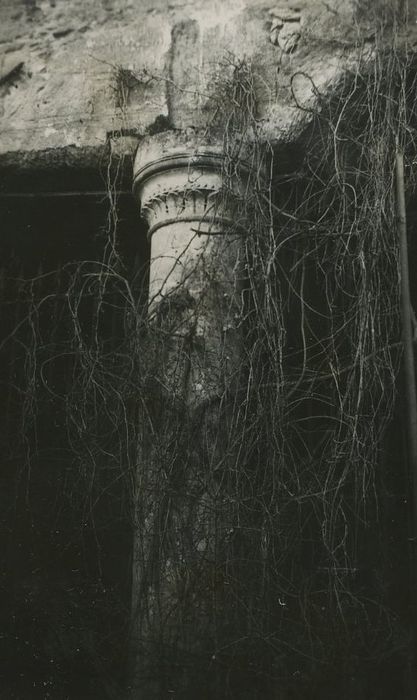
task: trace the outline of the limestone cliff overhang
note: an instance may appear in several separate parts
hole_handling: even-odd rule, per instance
[[[297,3],[287,0],[274,3],[263,0],[230,0],[226,2],[142,0],[138,3],[127,0],[98,3],[94,0],[75,0],[54,3],[17,1],[0,6],[0,157],[23,154],[71,148],[79,150],[105,147],[109,133],[133,131],[138,138],[166,129],[204,128],[211,119],[219,81],[245,61],[252,71],[256,93],[256,118],[271,142],[293,139],[307,121],[318,94],[323,94],[339,80],[347,66],[353,65],[358,50],[373,52],[375,29],[367,17],[358,17],[353,0],[342,3],[338,0],[301,0]],[[410,10],[409,41],[411,46],[416,29]]]

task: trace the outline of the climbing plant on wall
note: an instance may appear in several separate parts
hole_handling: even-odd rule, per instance
[[[207,127],[223,143],[224,197],[231,173],[245,172],[244,197],[240,203],[240,229],[244,221],[245,280],[239,325],[244,344],[238,384],[225,385],[214,402],[191,408],[161,380],[161,363],[176,350],[193,353],[173,341],[182,307],[180,295],[157,325],[139,302],[140,279],[122,251],[117,169],[104,167],[108,209],[94,253],[51,269],[16,271],[12,264],[3,280],[3,303],[12,308],[2,350],[17,369],[6,377],[10,387],[7,410],[13,429],[4,436],[5,456],[16,468],[16,496],[31,523],[38,523],[36,478],[51,489],[43,507],[52,515],[42,531],[44,539],[60,531],[59,546],[75,551],[76,571],[55,582],[55,620],[71,611],[78,620],[71,630],[53,635],[51,620],[42,623],[48,631],[41,640],[29,637],[44,665],[49,654],[59,669],[43,671],[51,694],[68,667],[75,668],[79,649],[102,682],[100,692],[116,698],[121,689],[102,664],[109,647],[129,639],[161,692],[175,691],[179,697],[255,697],[273,697],[278,688],[283,697],[332,697],[339,679],[408,654],[409,630],[388,589],[391,579],[386,545],[384,440],[394,415],[401,355],[399,319],[399,267],[393,163],[398,142],[405,153],[407,193],[414,192],[416,61],[409,49],[387,43],[381,32],[371,54],[360,45],[351,70],[309,109],[303,134],[292,146],[290,167],[280,166],[284,148],[268,142],[256,109],[260,78],[252,64],[229,56],[212,81],[212,106]],[[129,593],[106,585],[105,549],[115,527],[133,551],[141,576],[132,583],[136,609],[141,611],[142,628],[130,614]],[[32,582],[18,600],[22,610],[35,589]],[[182,621],[181,635],[168,627],[173,619]],[[153,617],[153,631],[144,633],[144,620]],[[44,436],[52,416],[57,418],[51,436]],[[197,546],[209,532],[206,555]],[[119,72],[118,108],[124,108]],[[120,635],[112,640],[112,625],[119,625]],[[48,443],[54,459],[39,448]],[[41,602],[42,576],[36,594]]]

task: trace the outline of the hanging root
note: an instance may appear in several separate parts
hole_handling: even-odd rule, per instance
[[[376,537],[378,512],[378,472],[383,436],[392,417],[399,364],[399,276],[393,188],[393,166],[396,138],[404,149],[409,187],[414,188],[412,169],[415,147],[415,60],[406,51],[380,48],[372,58],[359,57],[355,72],[348,72],[330,94],[319,96],[316,113],[303,136],[303,153],[292,173],[278,173],[272,147],[264,141],[256,110],[257,75],[248,63],[228,60],[216,79],[211,129],[222,130],[224,149],[224,181],[236,176],[245,157],[246,178],[240,225],[245,224],[246,288],[240,326],[246,336],[240,388],[232,395],[227,386],[217,400],[193,414],[161,385],[159,365],[171,345],[175,327],[150,328],[138,308],[133,285],[117,252],[117,210],[110,180],[108,238],[101,261],[70,265],[59,272],[59,288],[41,296],[44,275],[20,284],[21,319],[9,339],[14,342],[24,330],[25,376],[21,391],[21,449],[25,451],[25,477],[30,487],[34,423],[43,402],[54,401],[64,417],[69,470],[62,489],[77,515],[79,529],[86,523],[93,538],[102,495],[115,491],[115,507],[107,516],[127,519],[136,539],[134,564],[142,574],[135,595],[135,613],[156,624],[154,662],[170,676],[182,668],[204,669],[232,692],[249,679],[267,692],[271,685],[310,687],[328,664],[341,671],[352,662],[352,650],[368,659],[391,655],[393,617],[376,576],[379,542],[368,548],[368,530]],[[57,342],[40,337],[38,319],[50,305],[57,305],[65,333]],[[172,600],[164,594],[167,572],[176,596],[176,615],[183,620],[182,635],[169,634],[169,648],[156,640],[165,638]],[[65,356],[66,382],[57,390],[48,381],[48,368]],[[193,563],[195,548],[205,549],[208,534],[210,555]],[[194,645],[196,620],[201,622],[200,644]],[[104,540],[97,534],[97,561]]]

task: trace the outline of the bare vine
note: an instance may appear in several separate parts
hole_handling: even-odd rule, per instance
[[[223,386],[223,393],[194,412],[186,406],[181,394],[172,395],[161,380],[161,367],[177,353],[176,370],[183,380],[196,347],[196,336],[176,337],[182,307],[152,326],[138,303],[135,276],[129,274],[118,248],[117,172],[107,169],[108,215],[101,260],[67,264],[62,269],[19,280],[19,318],[8,338],[24,359],[20,386],[15,385],[14,410],[22,417],[18,429],[27,500],[30,496],[32,462],[37,461],[36,420],[48,401],[64,418],[65,459],[71,473],[61,480],[61,495],[71,506],[77,532],[85,527],[96,546],[97,581],[103,581],[100,559],[105,523],[124,521],[130,529],[142,578],[135,590],[135,612],[154,624],[154,645],[148,652],[158,670],[164,669],[166,683],[184,683],[184,672],[204,669],[219,697],[235,697],[242,683],[251,682],[269,692],[276,684],[308,691],[330,664],[343,671],[354,648],[367,658],[389,656],[395,620],[378,579],[364,584],[360,577],[368,559],[367,530],[376,527],[379,509],[378,473],[384,434],[393,414],[399,365],[399,279],[393,186],[394,147],[398,140],[405,149],[409,189],[414,188],[416,63],[411,52],[381,43],[371,58],[360,53],[355,70],[346,73],[330,94],[317,96],[317,109],[304,134],[305,149],[292,173],[279,173],[273,146],[265,142],[257,112],[258,75],[248,63],[229,58],[214,80],[211,129],[223,135],[225,184],[245,167],[245,196],[241,203],[239,226],[245,229],[246,284],[239,323],[245,342],[238,389]],[[44,318],[52,312],[66,332],[46,336]],[[183,621],[181,636],[167,629],[171,613]],[[114,493],[114,503],[100,511],[103,496]],[[118,696],[110,680],[103,688],[109,698]],[[195,645],[195,620],[201,623],[199,643]],[[126,100],[126,93],[118,86],[119,108]],[[65,378],[58,381],[55,367],[65,367]],[[136,645],[149,643],[134,634]]]

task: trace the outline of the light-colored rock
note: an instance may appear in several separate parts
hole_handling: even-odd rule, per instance
[[[178,339],[194,337],[203,350],[189,354],[189,384],[187,390],[188,400],[192,405],[222,394],[225,377],[236,373],[240,348],[238,324],[241,317],[241,295],[244,273],[243,234],[244,220],[240,221],[245,182],[245,161],[237,163],[234,176],[228,178],[224,171],[223,143],[194,130],[165,132],[145,139],[140,143],[134,165],[134,189],[149,227],[151,246],[149,293],[149,315],[158,319],[159,314],[175,319],[175,335]],[[175,350],[175,361],[167,361],[167,374],[178,366],[178,354]],[[165,377],[164,384],[177,389],[176,378]]]
[[[0,5],[0,66],[24,64],[11,89],[3,90],[2,97],[0,154],[70,147],[89,148],[105,144],[109,133],[120,131],[144,135],[162,116],[172,128],[204,127],[212,114],[213,94],[219,74],[233,71],[233,66],[244,60],[249,64],[257,81],[258,115],[269,138],[280,141],[294,136],[294,132],[308,117],[295,104],[290,87],[292,75],[300,71],[310,75],[321,93],[338,79],[360,34],[360,28],[353,20],[355,2],[335,0],[269,3],[265,0],[234,0],[207,2],[203,0],[108,0],[35,1],[29,5],[22,0]],[[308,85],[306,95],[298,94],[299,103],[311,96]]]

